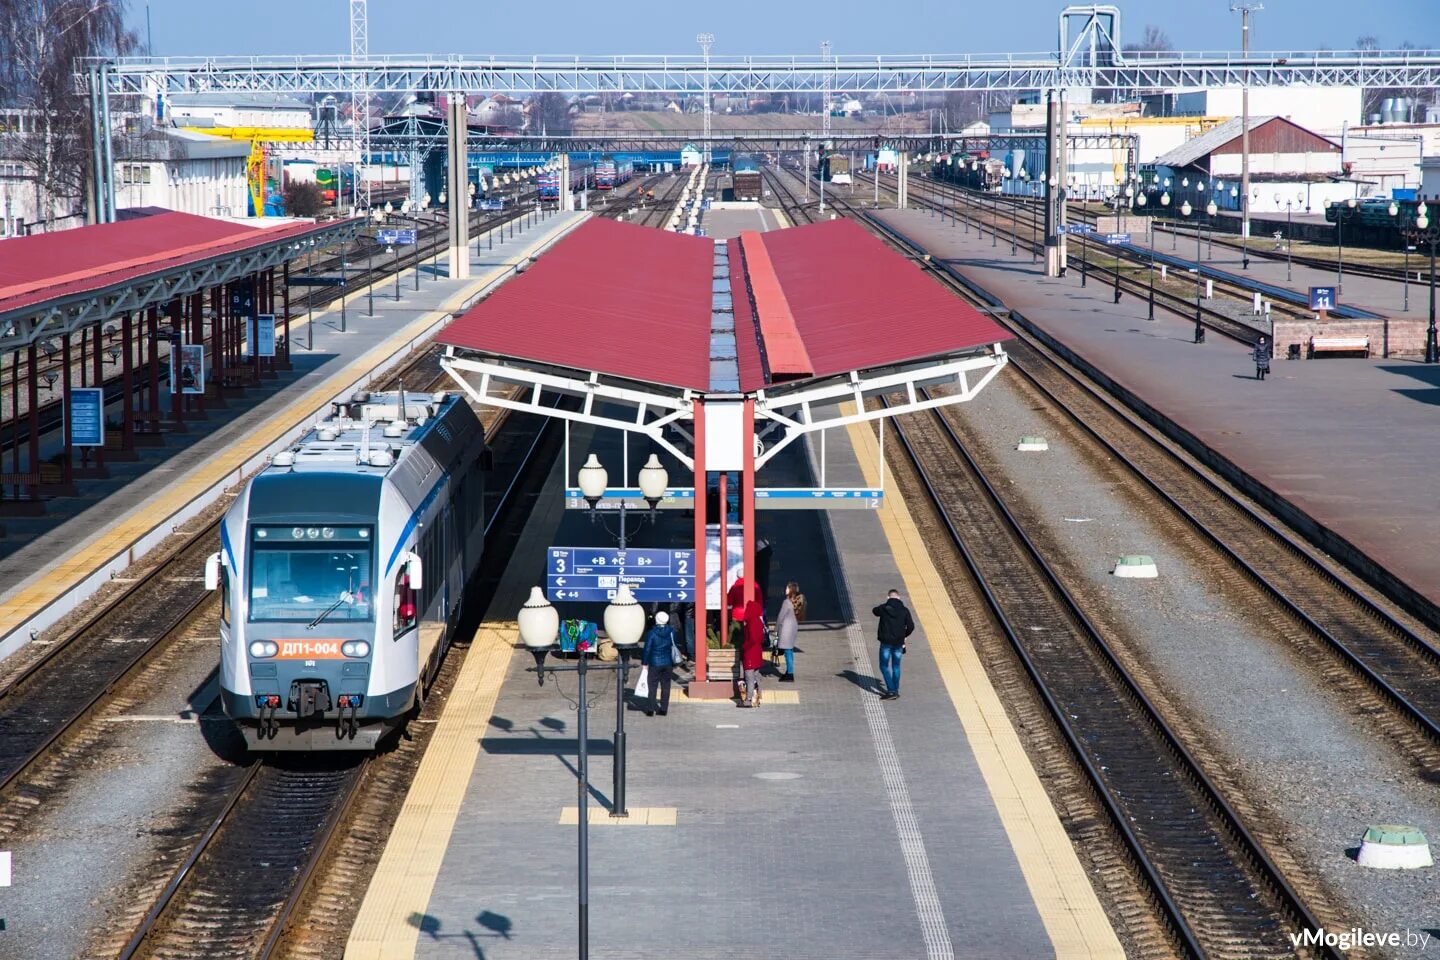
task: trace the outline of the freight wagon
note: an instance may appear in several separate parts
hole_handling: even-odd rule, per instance
[[[758,163],[753,156],[736,156],[733,165],[733,196],[735,200],[759,200],[762,195],[761,176]]]

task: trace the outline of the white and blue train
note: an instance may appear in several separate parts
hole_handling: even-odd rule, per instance
[[[370,749],[417,711],[443,657],[459,617],[465,585],[478,566],[484,545],[484,429],[469,404],[458,394],[357,393],[348,403],[335,403],[331,414],[247,483],[220,525],[221,551],[207,560],[206,587],[220,591],[221,685],[223,709],[241,727],[252,750]]]

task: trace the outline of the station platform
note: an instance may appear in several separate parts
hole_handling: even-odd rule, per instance
[[[1324,270],[1292,262],[1288,281],[1286,262],[1273,237],[1262,235],[1251,236],[1250,249],[1267,252],[1267,257],[1251,254],[1249,270],[1242,269],[1242,251],[1225,244],[1210,244],[1208,230],[1202,230],[1200,262],[1244,279],[1250,279],[1288,289],[1304,297],[1313,286],[1343,287],[1339,300],[1342,306],[1356,306],[1390,317],[1424,319],[1429,286],[1415,278],[1415,272],[1428,269],[1428,260],[1417,253],[1411,257],[1411,281],[1409,285],[1409,311],[1405,310],[1405,285],[1399,281],[1353,274],[1347,271],[1342,278],[1333,270]],[[1178,231],[1170,231],[1167,224],[1157,224],[1152,245],[1158,254],[1182,257],[1193,263],[1196,257],[1195,233],[1183,224]],[[1132,232],[1132,245],[1144,249],[1150,246],[1150,236]],[[1216,236],[1230,243],[1239,243],[1239,236],[1222,232]]]
[[[763,232],[790,225],[781,212],[772,208],[758,206],[754,209],[730,209],[712,208],[705,213],[703,224],[708,237],[718,240],[728,240],[739,236],[742,232],[751,230]]]
[[[1431,480],[1440,468],[1440,446],[1430,441],[1440,397],[1440,367],[1406,359],[1274,359],[1268,380],[1256,381],[1249,347],[1212,333],[1204,344],[1193,344],[1193,321],[1157,310],[1155,322],[1146,321],[1146,302],[1133,295],[1114,305],[1111,287],[1101,282],[1082,289],[1077,271],[1062,279],[1046,278],[1025,252],[1011,258],[1007,248],[922,211],[882,211],[876,216],[994,295],[1319,524],[1339,536],[1432,602],[1440,604],[1440,552],[1414,548],[1440,538],[1440,515],[1434,508]]]
[[[689,700],[677,691],[665,718],[627,711],[627,819],[609,817],[614,675],[590,675],[590,948],[592,957],[631,958],[1011,958],[1123,957],[1123,951],[901,500],[892,494],[880,510],[759,512],[759,534],[772,544],[767,615],[773,619],[785,581],[797,580],[809,600],[792,685],[762,680],[762,707],[741,710],[730,700]],[[576,744],[573,674],[537,686],[513,619],[533,583],[543,583],[546,546],[604,540],[582,511],[562,509],[563,467],[556,465],[465,661],[354,924],[345,955],[349,960],[550,958],[573,954],[576,940]],[[872,608],[891,587],[902,591],[916,618],[897,701],[879,701]],[[877,483],[878,446],[873,431],[856,426],[832,432],[825,456],[831,483]],[[773,483],[814,482],[814,468],[799,442],[766,467]],[[635,547],[683,543],[690,520],[663,512],[660,521],[633,535]]]
[[[367,316],[367,290],[363,286],[347,296],[345,332],[340,332],[339,301],[313,315],[307,328],[304,314],[292,320],[292,379],[237,415],[233,413],[193,443],[172,452],[168,457],[0,561],[0,659],[14,652],[199,510],[195,500],[234,484],[262,463],[270,451],[331,401],[363,386],[374,373],[400,360],[481,295],[514,275],[516,265],[531,259],[587,218],[588,214],[568,213],[549,216],[489,248],[484,236],[471,249],[471,276],[463,280],[446,279],[447,255],[421,265],[418,291],[413,269],[402,272],[397,302],[394,281],[387,278],[375,286],[374,317]],[[206,424],[192,424],[192,431],[204,432]],[[80,481],[82,498],[88,481]]]

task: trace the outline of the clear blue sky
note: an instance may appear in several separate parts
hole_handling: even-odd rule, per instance
[[[369,0],[371,53],[696,53],[695,34],[706,29],[716,34],[716,53],[789,53],[818,51],[819,40],[830,39],[837,53],[1049,51],[1056,47],[1056,22],[1064,0],[952,0],[903,4],[858,0],[723,0],[709,2],[650,4],[518,0]],[[160,55],[348,53],[348,0],[149,0],[155,49]],[[1265,0],[1265,10],[1255,15],[1254,49],[1347,48],[1362,34],[1373,34],[1388,48],[1405,40],[1440,48],[1440,0]],[[1239,16],[1229,13],[1229,0],[1145,0],[1121,4],[1123,39],[1137,39],[1147,23],[1161,26],[1178,49],[1239,49]],[[131,19],[143,41],[146,0],[129,0]],[[929,12],[900,17],[898,10]]]

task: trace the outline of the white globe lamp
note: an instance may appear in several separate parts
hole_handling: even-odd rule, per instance
[[[603,623],[607,635],[617,648],[626,648],[638,645],[644,632],[646,618],[644,609],[634,597],[628,585],[622,583],[618,588],[613,599],[604,610]]]

